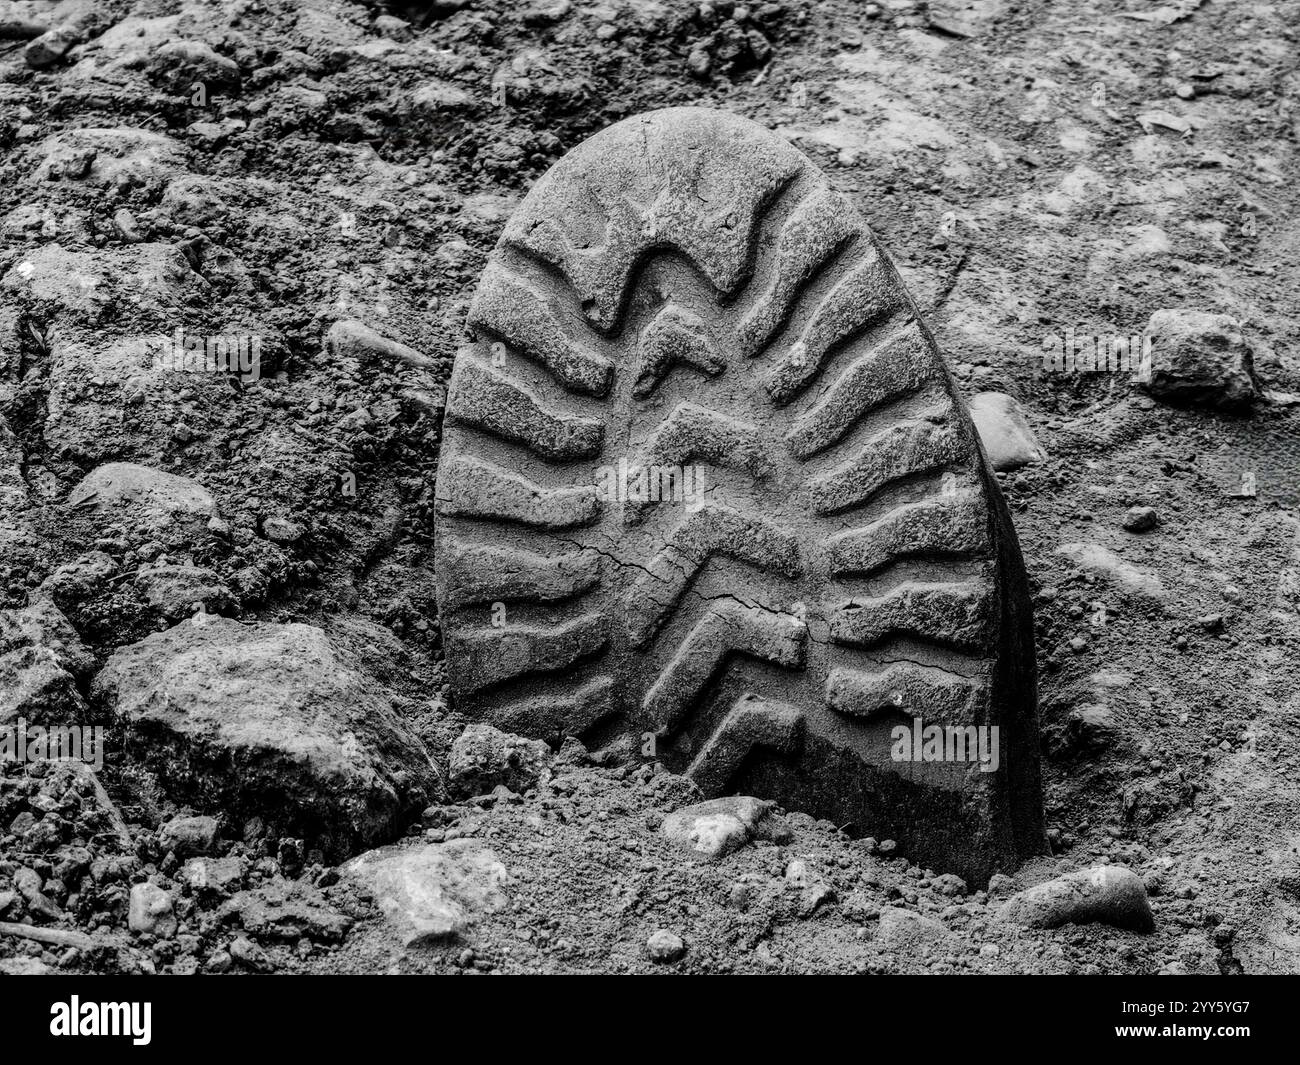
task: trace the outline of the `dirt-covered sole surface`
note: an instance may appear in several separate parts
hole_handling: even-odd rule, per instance
[[[631,118],[579,145],[540,180],[508,222],[472,302],[468,321],[479,340],[459,353],[451,378],[438,483],[438,586],[449,679],[458,708],[511,731],[647,750],[712,794],[730,791],[769,796],[856,830],[898,839],[914,857],[982,877],[1043,850],[1028,596],[1014,534],[953,384],[892,264],[855,211],[800,152],[758,125],[718,110],[679,108]],[[998,730],[999,763],[978,765],[975,744],[942,762],[896,761],[895,727]]]

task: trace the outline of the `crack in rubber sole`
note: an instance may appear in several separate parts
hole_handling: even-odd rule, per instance
[[[891,262],[857,213],[802,153],[758,125],[722,111],[680,107],[626,119],[572,150],[537,183],[510,220],[481,279],[468,316],[472,339],[457,355],[447,401],[435,520],[437,583],[449,683],[458,708],[515,732],[647,751],[712,794],[738,791],[773,798],[861,833],[897,839],[912,859],[980,879],[1045,850],[1039,777],[1032,622],[1022,561],[1006,509],[947,369]],[[950,754],[977,729],[996,729],[998,762],[897,759],[928,750],[895,739],[918,723],[946,730]]]

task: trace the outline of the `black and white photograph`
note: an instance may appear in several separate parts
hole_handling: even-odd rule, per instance
[[[117,978],[274,976],[272,997],[345,985],[373,1004],[425,983],[351,981],[378,976],[871,976],[887,996],[899,976],[1279,976],[1300,967],[1300,0],[0,0],[0,974],[50,1005],[22,1024],[38,1042],[104,1037],[141,1047],[178,1003],[265,1001],[264,983]],[[1072,981],[1099,1004],[1059,1017],[1087,1044],[1250,1041],[1252,983]],[[997,1000],[1012,985],[976,979],[955,986]]]

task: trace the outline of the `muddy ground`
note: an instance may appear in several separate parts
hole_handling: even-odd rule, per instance
[[[115,651],[189,619],[139,574],[164,563],[208,571],[204,611],[265,623],[302,622],[336,634],[359,622],[387,631],[378,675],[399,715],[441,768],[464,723],[444,700],[430,538],[443,390],[479,269],[519,197],[565,150],[622,116],[681,103],[728,108],[790,136],[858,207],[900,265],[967,395],[1004,391],[1019,400],[1047,459],[1001,475],[1034,591],[1047,819],[1054,855],[1010,874],[1019,886],[1106,861],[1141,875],[1157,922],[1149,934],[1096,924],[1033,931],[1000,923],[984,884],[960,886],[827,824],[790,813],[787,832],[709,864],[686,856],[657,832],[664,815],[691,798],[679,779],[644,766],[595,764],[572,750],[528,789],[475,802],[435,795],[411,839],[479,838],[506,867],[505,899],[452,941],[408,948],[328,854],[302,854],[226,818],[218,853],[242,861],[236,883],[209,905],[157,831],[177,814],[219,813],[150,767],[112,714],[103,779],[135,852],[78,889],[96,859],[119,852],[103,822],[64,814],[61,838],[32,841],[31,770],[9,769],[0,835],[0,918],[92,936],[72,945],[0,937],[10,968],[279,971],[1292,972],[1300,970],[1300,521],[1299,221],[1296,211],[1300,4],[1246,0],[921,3],[447,2],[387,7],[335,0],[30,2],[0,3],[0,25],[67,26],[70,43],[34,57],[25,31],[0,41],[0,498],[0,607],[18,611],[47,589],[86,647],[64,699],[99,721],[109,695],[91,679]],[[1239,320],[1252,349],[1257,396],[1234,410],[1154,399],[1121,373],[1045,373],[1044,337],[1135,335],[1161,308],[1213,310]],[[222,515],[211,536],[177,546],[68,501],[86,474],[109,462],[132,462],[201,484]],[[144,340],[176,331],[259,340],[258,376],[155,372]],[[141,933],[127,921],[127,886],[149,880],[175,896],[180,933]],[[325,342],[331,325],[354,318],[425,357],[421,365]],[[248,916],[249,891],[289,893],[296,918],[280,928]],[[1057,549],[1077,542],[1108,547],[1132,568],[1085,567]],[[681,938],[685,953],[656,960],[647,938],[661,928]],[[1133,505],[1155,508],[1156,528],[1132,533],[1121,522]],[[25,867],[45,882],[46,912],[18,884]]]

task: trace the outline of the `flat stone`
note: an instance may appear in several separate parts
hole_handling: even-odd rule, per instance
[[[185,622],[116,651],[93,683],[94,698],[128,728],[132,747],[157,774],[173,799],[201,809],[218,809],[238,823],[257,815],[278,835],[300,838],[336,857],[396,837],[439,789],[437,775],[421,742],[400,718],[384,688],[322,630],[305,624],[241,623],[211,615],[200,624]]]
[[[58,309],[96,320],[103,312],[110,299],[110,284],[105,262],[88,252],[66,249],[57,244],[49,244],[36,249],[18,259],[0,279],[0,288],[9,296],[23,296],[33,302],[54,305]]]
[[[215,502],[210,493],[191,479],[134,463],[115,462],[99,466],[83,478],[68,498],[67,505],[72,508],[88,507],[100,513],[132,519],[157,532],[174,532],[187,540],[206,536],[208,522],[217,512]]]
[[[670,813],[664,820],[660,830],[666,838],[694,854],[710,859],[720,858],[740,848],[753,839],[760,823],[768,817],[774,806],[772,802],[748,796],[727,796],[695,804]]]
[[[1011,470],[1043,461],[1047,458],[1046,452],[1038,443],[1018,402],[1012,397],[1003,393],[985,392],[972,397],[968,404],[969,411],[988,459],[995,470]]]
[[[487,845],[473,838],[458,838],[447,842],[411,847],[395,846],[369,852],[347,863],[343,871],[368,888],[390,924],[397,930],[406,945],[464,935],[479,917],[502,909],[507,903],[506,888],[509,882],[506,868]]]
[[[20,240],[34,239],[38,234],[48,233],[53,226],[56,233],[58,224],[49,209],[38,203],[22,204],[8,212],[0,221],[0,234]]]
[[[1082,569],[1104,579],[1117,589],[1153,601],[1162,601],[1165,597],[1165,590],[1159,578],[1125,560],[1113,550],[1100,544],[1084,542],[1073,542],[1058,547],[1055,553],[1069,559]]]
[[[118,375],[126,379],[156,373],[151,367],[153,338],[116,335],[108,338],[94,331],[104,319],[125,306],[158,313],[180,312],[190,300],[208,292],[208,281],[192,270],[181,251],[175,245],[151,242],[108,247],[91,252],[68,248],[56,243],[42,245],[17,258],[0,280],[0,289],[56,320],[46,332],[46,342],[50,348],[52,384],[59,383],[58,376],[84,371],[85,379],[63,382],[63,392],[52,396],[51,402],[61,403],[65,391],[75,397],[85,394],[87,379],[107,382]]]

